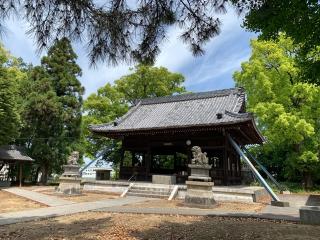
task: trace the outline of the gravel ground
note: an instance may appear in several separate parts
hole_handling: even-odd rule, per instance
[[[108,240],[125,239],[157,239],[161,240],[212,239],[244,239],[248,240],[267,239],[279,239],[283,240],[290,239],[319,239],[320,233],[320,226],[303,225],[279,221],[272,221],[252,219],[236,218],[175,216],[161,215],[123,214],[96,212],[87,212],[73,215],[32,222],[21,223],[10,225],[0,227],[0,239],[85,239],[104,239]]]
[[[230,202],[218,202],[216,206],[212,209],[210,210],[220,210],[234,212],[246,212],[250,211],[259,212],[266,206],[265,204],[257,203],[252,203]],[[186,209],[189,207],[184,206],[183,200],[174,200],[170,201],[161,199],[161,200],[156,199],[154,200],[147,201],[140,203],[130,204],[122,206],[124,208],[133,208],[131,207],[138,208],[181,208]]]
[[[0,190],[0,213],[12,212],[25,210],[39,208],[43,207],[47,207],[46,205],[35,202],[4,191]]]
[[[92,191],[82,191],[82,195],[66,196],[62,194],[57,194],[54,189],[49,190],[45,189],[47,190],[39,191],[38,192],[49,195],[61,198],[65,200],[66,200],[74,202],[89,202],[102,200],[109,199],[114,199],[119,197],[119,194],[106,192]]]

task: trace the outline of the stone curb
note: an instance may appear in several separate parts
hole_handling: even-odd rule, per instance
[[[219,212],[207,211],[199,209],[185,209],[163,208],[144,208],[146,209],[138,208],[130,208],[120,207],[122,208],[114,207],[97,209],[90,211],[99,212],[125,213],[141,214],[145,214],[168,215],[174,215],[197,216],[219,217],[242,218],[251,218],[271,220],[286,221],[291,222],[300,223],[300,218],[298,217],[287,215],[278,215],[270,213],[261,213],[245,212],[241,213],[231,212]]]

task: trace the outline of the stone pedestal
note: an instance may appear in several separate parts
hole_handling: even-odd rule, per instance
[[[188,178],[188,180],[193,181],[198,181],[211,182],[211,178],[209,174],[209,172],[212,166],[208,164],[202,164],[204,165],[196,164],[189,164],[188,166],[191,170],[191,174]]]
[[[57,190],[60,193],[73,195],[71,194],[81,194],[81,187],[80,182],[81,184],[81,179],[79,171],[80,167],[79,165],[64,165],[64,172],[60,178],[59,179],[59,186]]]
[[[211,177],[209,176],[209,172],[212,166],[208,164],[189,164],[188,166],[191,170],[191,174],[186,182],[187,188],[187,192],[185,198],[185,205],[190,207],[205,208],[212,208],[216,205],[216,201],[214,199],[212,188],[215,184],[211,181]]]
[[[185,205],[190,207],[205,208],[212,208],[216,205],[216,201],[214,199],[212,188],[214,184],[213,182],[209,182],[191,181],[186,181],[187,188],[187,192],[185,198]]]

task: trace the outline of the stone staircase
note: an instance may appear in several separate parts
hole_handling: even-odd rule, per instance
[[[127,193],[126,192],[126,196],[133,196],[142,197],[155,198],[168,199],[173,189],[173,186],[169,185],[155,184],[144,184],[134,183],[129,189]]]

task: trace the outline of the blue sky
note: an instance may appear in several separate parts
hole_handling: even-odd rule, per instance
[[[222,22],[221,34],[205,45],[206,54],[200,57],[194,57],[189,50],[187,45],[183,44],[179,37],[179,29],[173,27],[169,29],[168,39],[162,43],[161,47],[162,53],[157,57],[156,65],[165,67],[172,71],[182,73],[186,79],[185,85],[189,91],[205,91],[233,87],[234,83],[232,79],[232,75],[235,70],[239,69],[241,63],[249,58],[250,54],[250,39],[255,37],[255,34],[248,32],[241,28],[241,20],[231,8],[228,13],[220,18]],[[80,82],[86,87],[85,97],[94,92],[100,87],[104,85],[108,82],[112,82],[123,75],[128,74],[130,65],[108,66],[104,63],[98,64],[97,68],[90,68],[85,49],[82,44],[72,44],[78,56],[78,63],[84,72]],[[35,65],[39,64],[41,56],[45,54],[45,52],[38,54],[33,39],[25,34],[27,26],[24,22],[16,19],[12,19],[6,23],[6,31],[1,40],[5,46],[14,56],[21,57],[27,62],[31,62]]]

